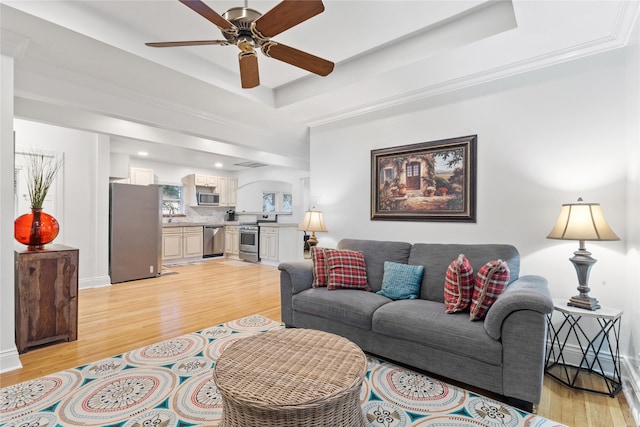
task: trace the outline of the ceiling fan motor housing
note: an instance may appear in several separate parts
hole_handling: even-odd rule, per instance
[[[263,15],[254,9],[243,7],[235,7],[226,11],[222,16],[236,27],[237,31],[223,31],[224,37],[231,43],[236,44],[244,51],[248,50],[250,44],[252,47],[256,44],[260,45],[261,40],[255,37],[254,33],[251,30],[251,24],[260,17]]]

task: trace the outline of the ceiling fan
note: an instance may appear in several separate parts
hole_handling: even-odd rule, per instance
[[[324,77],[333,71],[334,63],[269,39],[287,30],[324,11],[324,6],[321,0],[284,0],[263,15],[255,10],[248,8],[245,0],[245,6],[230,8],[222,16],[210,8],[200,0],[178,0],[218,27],[226,40],[205,40],[145,43],[151,47],[169,47],[211,45],[235,45],[242,51],[238,54],[242,88],[252,88],[260,85],[257,55],[255,48],[259,48],[265,55],[303,69]]]

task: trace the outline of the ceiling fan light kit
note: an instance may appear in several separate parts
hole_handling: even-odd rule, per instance
[[[227,10],[222,16],[210,8],[200,0],[178,0],[219,28],[226,40],[212,40],[159,42],[145,43],[151,47],[170,47],[212,45],[226,46],[232,44],[237,46],[241,51],[238,56],[242,88],[251,88],[256,87],[260,84],[256,48],[260,48],[265,56],[284,62],[321,76],[326,76],[333,71],[334,63],[308,53],[270,40],[270,38],[291,28],[324,11],[324,6],[321,0],[284,0],[263,15],[256,10],[246,7],[235,7]]]

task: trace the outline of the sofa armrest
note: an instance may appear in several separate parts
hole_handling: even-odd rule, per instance
[[[553,309],[553,302],[547,287],[547,281],[544,277],[535,275],[525,275],[512,282],[498,298],[488,311],[484,323],[484,328],[488,335],[497,340],[501,339],[503,323],[508,316],[514,312],[522,310],[531,310],[545,315],[551,313]]]
[[[281,312],[281,321],[288,326],[293,326],[293,312],[292,301],[293,295],[312,287],[313,279],[313,263],[310,261],[300,261],[298,262],[287,262],[279,264],[280,276]]]
[[[278,268],[281,272],[281,288],[283,283],[288,286],[291,291],[291,294],[296,294],[304,290],[312,287],[313,279],[313,263],[310,261],[301,261],[297,262],[286,262],[279,264]]]

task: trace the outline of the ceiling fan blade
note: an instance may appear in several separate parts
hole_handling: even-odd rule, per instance
[[[203,17],[211,22],[218,27],[223,30],[233,30],[237,28],[230,22],[224,18],[201,1],[199,0],[178,0],[182,3]]]
[[[252,25],[252,31],[259,38],[266,39],[274,36],[305,21],[310,18],[324,11],[324,6],[321,0],[307,0],[303,1],[291,0],[284,0],[255,21]]]
[[[257,53],[253,50],[248,52],[241,52],[238,56],[239,58],[240,72],[242,87],[246,89],[256,87],[260,84],[259,77],[258,62]]]
[[[166,47],[194,46],[207,45],[221,45],[223,46],[231,44],[225,40],[201,40],[199,41],[185,41],[163,42],[155,42],[145,43],[146,46],[159,48]]]
[[[331,73],[334,67],[334,63],[288,46],[271,41],[270,41],[262,45],[262,52],[267,56],[287,63],[294,66],[301,68],[321,76],[325,76]]]

